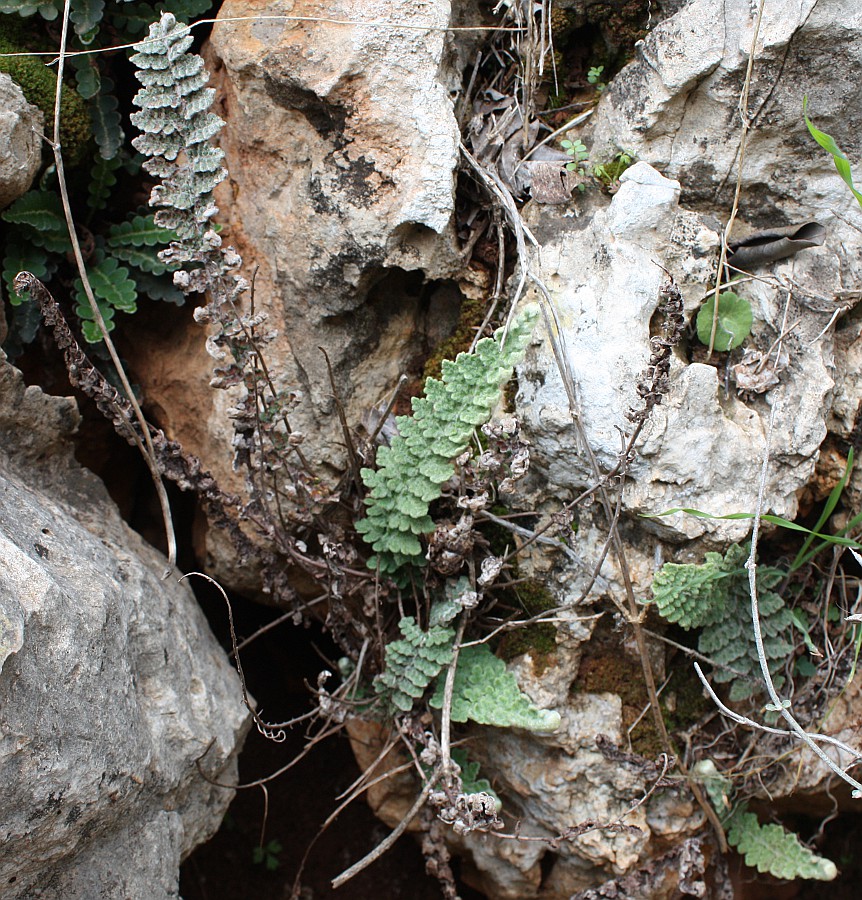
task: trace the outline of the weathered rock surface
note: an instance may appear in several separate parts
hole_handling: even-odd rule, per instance
[[[463,289],[453,281],[464,270],[453,225],[455,175],[459,136],[451,95],[460,85],[460,68],[451,61],[458,48],[444,30],[452,14],[449,0],[421,4],[341,2],[229,0],[220,7],[220,19],[261,15],[259,21],[225,21],[215,26],[207,54],[225,126],[220,138],[230,176],[217,195],[226,240],[242,254],[248,275],[256,269],[256,302],[280,337],[266,350],[279,387],[302,391],[303,401],[291,416],[292,429],[305,435],[304,453],[318,474],[341,472],[345,448],[332,397],[336,391],[352,424],[390,393],[402,372],[415,372],[416,363],[453,330],[458,318]],[[201,327],[188,323],[192,336],[164,335],[166,355],[158,343],[129,348],[127,355],[142,384],[162,386],[153,394],[170,434],[203,459],[225,489],[241,489],[239,477],[233,472],[228,398],[208,387],[212,361],[204,353]],[[241,583],[242,576],[209,547],[214,571],[229,584]],[[170,372],[177,342],[185,344],[183,378]],[[324,19],[318,22],[266,19],[280,14]],[[322,349],[328,354],[335,375],[332,387]],[[380,26],[387,20],[404,24],[404,28]]]
[[[573,373],[581,424],[601,466],[612,468],[620,453],[620,431],[630,427],[626,415],[640,406],[636,388],[649,357],[650,324],[664,276],[661,266],[676,274],[692,312],[707,291],[720,238],[703,217],[679,208],[679,183],[666,179],[645,163],[638,163],[622,175],[622,186],[606,210],[598,210],[585,227],[563,219],[556,234],[548,234],[541,251],[541,273],[556,304]],[[679,353],[672,362],[670,394],[653,412],[631,466],[624,498],[625,509],[636,514],[655,514],[674,507],[694,507],[719,515],[753,510],[771,408],[777,407],[765,504],[771,512],[793,519],[797,508],[797,493],[810,479],[825,435],[833,384],[833,339],[830,333],[815,341],[829,316],[808,313],[785,342],[789,356],[769,400],[744,401],[724,383],[721,367],[685,361]],[[563,383],[549,346],[544,343],[523,365],[518,408],[537,446],[534,458],[551,484],[571,495],[594,481],[588,458],[576,448],[579,444]],[[689,539],[708,534],[718,541],[738,540],[748,532],[749,522],[706,520],[680,514],[655,521],[652,526],[667,540]],[[754,340],[766,350],[780,331],[784,310],[778,291],[746,284],[746,292],[755,308]],[[799,280],[805,260],[775,266]],[[828,247],[805,251],[813,259],[832,258]],[[799,316],[800,305],[792,305],[791,322]],[[552,228],[543,210],[545,233]]]
[[[653,412],[629,469],[622,514],[638,525],[625,530],[630,571],[638,595],[644,597],[658,564],[672,556],[679,561],[701,561],[698,538],[722,547],[747,535],[750,522],[706,520],[680,515],[649,521],[633,517],[674,507],[696,507],[718,515],[755,509],[766,437],[772,427],[765,510],[793,519],[801,493],[814,476],[827,431],[845,439],[854,432],[862,391],[857,373],[861,330],[853,312],[827,327],[837,307],[852,308],[862,277],[862,218],[858,205],[834,172],[831,160],[810,138],[801,117],[801,94],[808,91],[819,126],[833,135],[852,160],[862,154],[852,122],[858,119],[858,92],[851,87],[862,74],[862,20],[857,6],[825,9],[808,4],[767,9],[755,63],[751,107],[756,113],[743,171],[739,236],[763,227],[815,220],[828,226],[824,245],[757,270],[766,281],[748,281],[737,289],[754,307],[754,328],[747,344],[767,355],[780,334],[785,334],[774,386],[764,394],[740,396],[719,355],[718,365],[691,361],[692,348],[683,342],[673,360],[668,396]],[[596,115],[594,159],[624,148],[643,160],[628,170],[610,204],[592,198],[573,215],[563,207],[529,206],[523,215],[540,244],[531,261],[553,298],[574,381],[579,421],[601,467],[616,464],[630,409],[640,407],[636,386],[649,358],[649,338],[664,267],[674,275],[691,315],[714,283],[722,222],[730,212],[739,139],[737,106],[753,30],[753,11],[743,3],[719,5],[693,0],[649,35],[638,55],[605,92]],[[518,666],[522,687],[545,706],[549,701],[575,728],[544,739],[503,734],[481,743],[484,762],[532,825],[556,834],[574,821],[605,815],[639,790],[636,784],[614,784],[611,765],[594,782],[589,741],[605,722],[608,734],[619,734],[620,721],[612,711],[590,717],[578,704],[596,705],[603,695],[547,695],[548,674]],[[551,496],[567,500],[595,481],[548,341],[542,335],[519,371],[517,411],[532,442],[536,491],[530,509]],[[564,843],[539,896],[569,896],[614,875],[634,871],[656,855],[652,837],[682,848],[695,810],[666,795],[646,804],[642,836]],[[485,838],[472,838],[475,861],[492,896],[537,895],[539,862],[535,850],[498,850]],[[573,547],[586,565],[557,568],[560,601],[573,603],[607,537],[607,522],[594,508],[582,508]],[[818,78],[814,47],[834,46],[843,68],[837,83]],[[827,726],[844,737],[858,714],[850,700]],[[591,597],[610,590],[621,596],[621,576],[611,558],[601,570],[607,581]],[[569,646],[549,680],[564,683],[579,654]],[[823,766],[809,766],[803,778],[806,790],[815,791],[828,775]],[[577,806],[586,793],[593,811]]]
[[[38,109],[27,102],[20,88],[8,75],[0,73],[0,210],[6,207],[28,190],[41,164],[41,137],[44,117]]]
[[[352,25],[266,21],[216,25],[212,43],[231,179],[220,198],[229,234],[249,265],[259,264],[257,297],[282,335],[271,354],[307,396],[294,424],[306,434],[311,461],[337,468],[341,459],[321,345],[332,357],[337,387],[352,423],[391,387],[422,341],[446,333],[457,313],[458,257],[450,228],[457,142],[445,39],[429,25],[446,25],[450,4],[340,4],[229,2],[222,17],[275,13],[342,18]],[[802,94],[808,91],[813,115],[854,160],[861,158],[857,85],[862,77],[862,14],[851,0],[827,4],[806,1],[766,6],[751,87],[752,128],[745,156],[737,234],[815,219],[829,228],[825,244],[770,266],[739,288],[755,310],[751,347],[767,355],[781,333],[784,350],[773,366],[778,383],[763,395],[741,397],[722,362],[692,361],[693,346],[681,345],[672,364],[670,391],[642,434],[622,500],[631,578],[642,598],[661,560],[698,561],[704,545],[722,546],[747,534],[748,523],[675,516],[649,521],[637,516],[686,505],[718,514],[754,510],[766,437],[775,411],[765,509],[793,519],[801,492],[813,477],[827,431],[846,438],[854,432],[862,390],[860,325],[854,312],[828,327],[837,299],[849,307],[862,279],[860,208],[806,131],[801,115]],[[739,155],[738,103],[755,23],[751,3],[691,0],[649,34],[635,58],[603,93],[589,143],[596,162],[621,148],[643,160],[627,172],[613,201],[597,193],[566,208],[531,205],[523,213],[541,248],[532,261],[555,303],[574,380],[579,420],[601,466],[614,466],[646,361],[663,266],[675,276],[691,314],[714,283],[721,224],[729,215]],[[565,718],[561,734],[545,738],[499,733],[477,744],[483,762],[532,835],[551,837],[586,819],[609,821],[641,796],[647,780],[596,752],[598,732],[625,743],[620,698],[611,692],[570,693],[590,626],[572,622],[551,672],[537,673],[524,659],[517,667],[524,690]],[[552,873],[543,880],[545,846],[471,837],[465,842],[489,896],[564,897],[653,862],[661,847],[683,848],[702,819],[688,799],[660,793],[628,820],[643,830],[610,837],[597,832],[560,845]],[[537,497],[567,499],[594,481],[549,344],[540,336],[520,371],[517,410],[532,441]],[[182,376],[209,370],[199,353],[159,400],[180,439],[207,419],[207,433],[186,443],[223,476],[230,447],[224,398],[209,393],[202,373],[199,394]],[[574,546],[585,565],[553,570],[558,598],[572,607],[608,535],[602,515],[581,508]],[[590,613],[595,596],[620,589],[620,576],[609,558],[592,598],[566,614]],[[424,27],[402,32],[357,23],[389,16]],[[833,726],[846,734],[857,715],[849,708]],[[399,806],[374,798],[394,824]],[[191,424],[183,413],[191,395],[199,417]],[[836,62],[824,68],[824,47]]]
[[[176,898],[180,860],[217,829],[233,792],[208,784],[196,769],[196,759],[209,778],[228,783],[236,780],[236,756],[247,726],[238,681],[186,584],[161,579],[166,560],[126,527],[98,480],[74,462],[67,438],[79,421],[74,400],[48,397],[35,387],[25,388],[20,374],[4,361],[0,365],[0,667],[0,882],[3,898],[148,898]]]
[[[835,173],[830,157],[813,142],[802,120],[802,94],[808,92],[817,122],[855,159],[862,149],[852,123],[860,113],[856,80],[862,72],[862,14],[855,3],[824,7],[810,2],[766,9],[758,40],[751,90],[752,126],[745,155],[737,237],[759,228],[817,219],[827,227],[826,244],[757,271],[769,280],[748,282],[738,290],[753,304],[755,323],[749,346],[766,353],[787,326],[776,387],[764,395],[741,400],[723,365],[688,364],[684,345],[673,364],[671,393],[652,415],[626,490],[625,507],[633,513],[653,513],[682,505],[721,514],[753,510],[765,437],[773,408],[775,419],[765,506],[776,513],[793,519],[800,490],[811,478],[827,428],[846,437],[854,425],[860,393],[853,366],[859,330],[852,319],[821,334],[838,305],[853,305],[852,288],[862,280],[859,206]],[[743,1],[721,5],[693,0],[657,26],[640,46],[638,55],[609,86],[594,117],[593,158],[625,148],[667,177],[648,173],[643,162],[628,171],[609,208],[585,221],[556,219],[554,210],[538,210],[544,235],[540,268],[560,309],[586,433],[603,466],[615,461],[627,410],[636,405],[635,385],[648,357],[649,326],[663,264],[675,275],[692,313],[713,283],[719,245],[718,221],[729,215],[740,139],[738,104],[754,29],[754,12]],[[582,487],[592,477],[581,455],[575,452],[570,414],[549,350],[542,348],[524,370],[521,407],[532,426],[550,483],[568,491]],[[748,531],[744,523],[699,520],[679,515],[654,522],[658,535],[673,541],[707,535],[723,543],[737,539]],[[813,56],[828,45],[841,73],[825,83]]]

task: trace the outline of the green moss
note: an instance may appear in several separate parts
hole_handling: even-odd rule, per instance
[[[663,694],[661,699],[664,719],[669,731],[684,731],[700,720],[712,706],[704,695],[702,685],[688,659],[684,657],[672,672],[672,677],[667,690],[667,695]],[[668,709],[665,703],[665,695],[670,705],[670,699],[673,698],[673,709]]]
[[[528,652],[533,657],[537,674],[541,673],[552,664],[556,653],[556,626],[551,623],[536,623],[508,633],[501,642],[498,653],[504,660],[508,661]],[[553,608],[556,604],[554,596],[543,583],[536,579],[530,579],[510,589],[510,599],[520,604],[528,616],[534,616]]]
[[[662,743],[649,709],[645,715],[640,716],[649,703],[642,669],[639,663],[618,647],[602,646],[590,650],[581,660],[577,678],[572,688],[575,692],[592,693],[613,693],[621,698],[623,730],[627,729],[641,716],[640,721],[631,734],[632,751],[651,759],[663,751]]]
[[[455,360],[459,352],[465,352],[469,350],[478,328],[482,325],[486,312],[486,303],[485,299],[478,297],[474,299],[464,298],[461,307],[459,320],[454,333],[448,338],[440,343],[426,361],[423,372],[423,381],[429,377],[440,379],[443,360]]]
[[[43,112],[46,132],[50,133],[53,120],[56,85],[56,73],[37,56],[4,57],[0,56],[0,71],[9,75],[21,88],[27,100]],[[90,119],[86,103],[70,85],[63,92],[61,103],[61,140],[66,164],[71,167],[80,164],[86,155],[91,135]],[[23,22],[16,16],[0,15],[0,53],[15,53],[37,50],[32,34],[34,30],[33,21]]]
[[[618,187],[620,176],[630,167],[634,164],[634,155],[620,150],[612,159],[605,163],[593,165],[592,170],[593,176],[607,188]]]

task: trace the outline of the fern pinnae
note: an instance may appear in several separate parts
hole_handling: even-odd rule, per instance
[[[728,844],[744,857],[746,865],[778,878],[790,880],[799,878],[826,881],[834,880],[838,873],[835,864],[830,860],[816,854],[803,845],[796,835],[776,823],[761,824],[756,815],[749,811],[746,802],[733,803],[733,790],[730,780],[720,773],[711,758],[697,762],[692,771],[702,782],[709,798],[726,830]]]
[[[144,165],[147,172],[162,180],[152,193],[151,204],[160,208],[155,217],[156,224],[176,231],[181,240],[195,244],[199,250],[215,250],[220,243],[207,224],[217,210],[212,195],[214,189],[227,175],[222,163],[224,152],[208,142],[219,133],[224,123],[210,108],[215,91],[207,86],[208,76],[201,57],[187,52],[193,41],[189,26],[179,23],[171,13],[164,13],[159,21],[150,26],[148,39],[134,46],[137,52],[130,58],[137,68],[136,76],[143,86],[133,100],[141,111],[131,114],[131,122],[144,133],[132,140],[133,146],[148,158]],[[182,153],[185,160],[177,162]]]
[[[524,353],[538,318],[538,308],[533,305],[524,308],[514,321],[504,342],[504,329],[498,329],[493,338],[480,340],[473,353],[460,353],[455,361],[443,360],[441,380],[427,378],[424,397],[412,400],[413,416],[402,416],[397,419],[399,432],[388,447],[381,447],[377,454],[377,470],[361,469],[361,475],[370,492],[366,499],[366,517],[357,523],[357,529],[377,553],[368,562],[369,567],[391,575],[406,566],[423,564],[423,550],[418,536],[434,529],[428,513],[429,504],[442,494],[442,486],[454,473],[453,460],[467,448],[474,427],[488,421],[500,397],[501,388]]]

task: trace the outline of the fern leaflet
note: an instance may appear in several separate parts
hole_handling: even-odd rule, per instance
[[[713,675],[716,682],[730,684],[730,699],[736,701],[748,698],[760,689],[760,665],[752,628],[747,573],[743,566],[748,554],[742,546],[731,545],[724,557],[717,553],[707,553],[703,565],[665,563],[655,576],[652,588],[657,609],[665,619],[687,629],[698,627],[703,629],[698,641],[698,650],[725,668],[717,667]],[[764,651],[775,686],[779,689],[785,681],[781,672],[793,647],[788,638],[792,625],[792,617],[781,596],[772,590],[785,576],[779,569],[760,566],[758,570],[760,622],[764,641]]]
[[[707,759],[696,763],[694,773],[701,778],[710,800],[726,829],[727,842],[744,857],[746,865],[778,878],[790,880],[799,878],[815,880],[832,881],[837,875],[837,868],[832,861],[816,854],[801,844],[798,837],[778,824],[761,824],[755,814],[748,811],[746,803],[732,804],[731,782],[720,774],[712,760]]]
[[[514,675],[508,671],[504,662],[495,656],[485,643],[463,648],[459,654],[455,676],[451,715],[452,721],[459,722],[473,721],[479,724],[501,727],[516,727],[537,732],[553,732],[560,726],[561,717],[556,711],[540,709],[521,691]],[[441,677],[430,705],[435,708],[442,709],[444,685]]]

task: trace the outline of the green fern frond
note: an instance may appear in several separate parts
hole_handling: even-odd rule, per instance
[[[761,825],[754,813],[735,810],[727,829],[728,843],[744,856],[746,864],[762,873],[768,873],[777,878],[792,880],[798,878],[815,880],[832,881],[837,875],[837,868],[831,860],[817,855],[800,843],[798,836],[776,824]]]
[[[20,225],[26,225],[38,231],[49,232],[66,232],[66,224],[61,201],[58,195],[45,191],[31,190],[12,203],[2,214],[2,219],[7,222]]]
[[[800,843],[798,836],[776,824],[762,825],[754,813],[749,812],[745,803],[732,804],[732,783],[720,773],[711,759],[699,761],[694,767],[694,772],[702,781],[709,797],[725,828],[728,844],[733,847],[744,857],[746,865],[778,878],[789,880],[800,878],[813,880],[832,881],[837,875],[837,868],[832,861],[814,853]]]
[[[416,623],[414,617],[404,617],[399,623],[402,639],[387,643],[385,649],[385,671],[374,679],[374,689],[391,707],[402,712],[409,712],[417,699],[421,698],[432,681],[452,659],[455,630],[448,622],[435,620],[425,632]]]
[[[22,17],[28,17],[33,15],[37,12],[47,21],[53,21],[58,17],[60,8],[63,0],[0,0],[0,13],[16,13]]]
[[[98,147],[100,156],[104,159],[111,159],[117,156],[125,138],[121,123],[121,116],[119,112],[119,103],[115,93],[115,87],[112,79],[103,76],[100,81],[98,93],[89,101],[88,106],[93,133]]]
[[[69,20],[73,23],[75,32],[82,44],[87,45],[91,44],[97,35],[104,12],[105,0],[71,0]]]
[[[116,171],[122,166],[122,161],[119,155],[107,160],[100,155],[93,161],[88,189],[88,212],[91,216],[95,212],[105,208],[117,183]]]
[[[21,237],[42,250],[51,253],[64,253],[71,249],[65,218],[59,196],[48,191],[31,190],[13,203],[0,216],[5,221],[21,227]]]
[[[406,565],[420,566],[423,562],[423,551],[418,536],[434,529],[428,513],[429,503],[441,495],[441,485],[454,475],[453,460],[467,448],[474,427],[487,421],[499,401],[501,389],[524,352],[538,317],[538,307],[528,305],[515,320],[503,344],[503,329],[498,329],[494,337],[480,340],[473,354],[460,353],[455,361],[443,361],[442,380],[427,378],[424,398],[413,398],[413,417],[402,416],[397,419],[399,433],[388,447],[381,447],[377,454],[377,470],[362,469],[361,475],[370,492],[366,498],[367,516],[357,523],[357,530],[377,553],[367,563],[385,574],[393,574]]]
[[[128,269],[119,265],[115,258],[108,256],[98,259],[97,255],[97,262],[87,268],[88,277],[96,300],[108,330],[113,330],[114,311],[119,310],[129,313],[135,312],[137,299],[137,287],[134,281],[130,278]],[[77,305],[75,310],[81,321],[82,332],[88,343],[96,343],[102,340],[102,335],[86,296],[80,279],[75,279],[74,288]]]
[[[95,59],[88,55],[68,57],[68,63],[75,72],[76,90],[80,97],[86,100],[93,98],[99,93],[101,86],[101,72]]]
[[[658,612],[667,620],[688,629],[698,627],[703,629],[698,641],[698,650],[721,665],[740,673],[741,677],[726,668],[716,668],[713,677],[717,683],[730,683],[730,700],[744,700],[761,690],[761,670],[752,628],[747,571],[743,567],[748,554],[742,546],[732,545],[723,557],[717,553],[707,553],[703,565],[666,563],[655,575],[652,589]],[[785,680],[781,672],[794,646],[788,638],[792,628],[792,617],[781,596],[770,590],[785,576],[777,569],[760,565],[758,569],[760,619],[766,657],[775,686],[780,688]]]
[[[181,306],[185,301],[185,294],[175,285],[170,277],[163,277],[136,267],[132,262],[125,260],[129,268],[129,273],[137,288],[139,296],[145,296],[154,301],[166,302]]]
[[[107,245],[113,249],[129,247],[141,248],[167,244],[176,239],[175,233],[156,224],[153,216],[144,216],[136,215],[128,220],[110,227],[107,237]]]
[[[219,243],[209,230],[208,221],[217,212],[212,197],[213,190],[227,175],[222,163],[224,152],[208,143],[222,129],[223,121],[209,110],[214,94],[213,89],[206,87],[208,76],[201,57],[187,52],[193,40],[189,27],[178,23],[172,14],[164,12],[159,22],[150,26],[148,40],[135,46],[136,52],[131,58],[137,69],[136,76],[143,86],[133,100],[141,110],[131,115],[131,122],[144,133],[131,141],[136,149],[149,158],[143,168],[162,181],[152,192],[151,205],[161,207],[154,218],[157,223],[176,232],[180,240],[201,249],[212,249]]]
[[[540,709],[521,691],[514,675],[508,671],[504,662],[493,654],[486,644],[464,647],[459,654],[455,675],[451,715],[452,721],[459,722],[471,721],[481,724],[499,727],[516,727],[537,732],[554,732],[559,726],[562,718],[556,711]],[[444,686],[442,677],[429,704],[435,708],[442,709]]]

